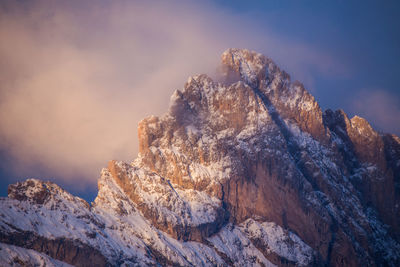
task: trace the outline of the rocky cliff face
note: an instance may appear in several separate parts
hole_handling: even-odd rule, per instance
[[[398,266],[400,262],[400,140],[397,136],[377,133],[367,121],[357,116],[351,119],[342,111],[322,111],[316,101],[299,82],[295,82],[269,58],[249,50],[228,49],[222,56],[223,82],[216,82],[204,74],[189,78],[183,89],[173,92],[168,112],[162,117],[148,117],[138,124],[140,151],[137,159],[130,163],[111,161],[101,173],[98,196],[91,206],[53,184],[31,179],[9,187],[9,197],[1,199],[0,222],[0,241],[17,251],[33,249],[54,259],[78,266],[132,266],[154,265],[207,266]]]

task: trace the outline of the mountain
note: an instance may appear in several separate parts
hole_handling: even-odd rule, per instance
[[[139,156],[130,163],[110,161],[98,180],[98,196],[90,205],[80,198],[72,195],[53,183],[32,179],[8,186],[8,198],[0,198],[0,257],[5,265],[34,263],[43,266],[60,266],[69,264],[80,266],[400,266],[400,138],[394,135],[377,133],[365,119],[356,116],[350,119],[343,111],[322,110],[311,94],[299,82],[295,82],[268,57],[246,50],[230,49],[222,54],[221,83],[203,74],[189,78],[183,89],[173,92],[167,114],[160,117],[152,116],[141,121],[138,128],[139,142]]]

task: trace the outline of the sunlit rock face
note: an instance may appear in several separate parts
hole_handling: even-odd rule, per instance
[[[128,266],[142,265],[221,266],[396,266],[400,264],[400,140],[397,136],[377,133],[367,121],[357,116],[351,119],[342,111],[322,111],[315,99],[300,82],[294,81],[269,58],[248,50],[230,49],[222,54],[220,69],[223,77],[218,83],[206,75],[190,76],[183,89],[173,92],[168,111],[161,117],[152,116],[141,121],[138,128],[140,155],[130,163],[111,161],[101,172],[98,196],[91,206],[53,184],[32,180],[10,186],[8,198],[1,199],[0,222],[1,242],[37,251],[70,264],[85,266],[84,262],[35,246],[40,241],[55,247],[54,240],[65,239],[70,254],[80,248],[101,265]],[[26,245],[12,237],[28,233],[32,241]]]

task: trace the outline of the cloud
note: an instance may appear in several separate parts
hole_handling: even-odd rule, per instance
[[[393,133],[400,136],[400,99],[395,95],[393,95],[383,90],[361,90],[350,102],[349,109],[351,113],[359,115],[365,118],[373,125],[375,129],[385,132]]]
[[[0,13],[0,147],[13,161],[12,166],[0,166],[4,168],[11,168],[19,176],[45,175],[72,184],[78,181],[82,184],[95,182],[100,169],[112,158],[129,161],[137,156],[137,122],[150,114],[161,115],[167,108],[169,97],[174,90],[182,87],[188,76],[200,73],[213,73],[217,67],[220,54],[229,47],[244,47],[265,53],[295,73],[294,77],[310,77],[310,71],[316,69],[323,73],[331,73],[339,65],[334,59],[304,44],[284,40],[267,29],[257,30],[249,16],[239,16],[219,9],[210,2],[199,4],[189,1],[150,2],[142,1],[98,1],[96,5],[77,1],[11,1],[2,3]]]

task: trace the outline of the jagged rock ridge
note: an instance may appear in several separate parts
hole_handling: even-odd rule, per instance
[[[91,206],[53,184],[32,179],[9,187],[9,197],[1,199],[0,234],[1,242],[36,251],[73,265],[126,266],[160,265],[203,266],[324,266],[395,266],[400,264],[400,140],[397,136],[377,133],[364,119],[357,117],[349,119],[343,111],[322,111],[316,101],[299,82],[295,82],[270,59],[260,54],[246,50],[230,49],[222,54],[223,82],[219,83],[204,74],[189,78],[182,91],[176,90],[172,96],[168,112],[162,117],[149,117],[139,123],[139,155],[131,164],[113,161],[101,173],[98,196]]]

